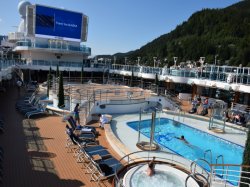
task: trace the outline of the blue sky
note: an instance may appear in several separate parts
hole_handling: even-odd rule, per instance
[[[169,32],[174,29],[179,24],[186,20],[195,12],[207,8],[224,8],[237,2],[240,0],[56,0],[29,0],[33,4],[39,4],[63,8],[83,13],[89,16],[88,40],[85,44],[92,48],[92,55],[103,54],[113,54],[119,52],[126,52],[137,49],[161,35]],[[6,0],[1,1],[0,12],[0,35],[2,35],[15,30],[20,21],[20,17],[17,8],[19,0]]]

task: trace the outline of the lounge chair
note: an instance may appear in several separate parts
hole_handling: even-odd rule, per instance
[[[25,117],[29,119],[29,118],[39,115],[45,115],[46,113],[46,107],[42,107],[38,108],[34,110],[30,111],[25,114]]]
[[[80,149],[80,154],[78,155],[77,162],[81,162],[85,159],[86,161],[86,159],[88,160],[90,158],[88,154],[91,153],[93,153],[104,150],[106,149],[104,147],[100,145],[95,145],[97,146],[93,146],[85,147]]]
[[[92,146],[84,148],[83,149],[84,152],[88,154],[89,153],[91,153],[102,150],[103,150],[107,149],[103,147],[104,146],[98,145],[96,146]]]
[[[31,103],[27,103],[18,105],[16,105],[16,109],[20,111],[30,108],[34,107],[38,105],[40,99],[37,97],[33,100],[32,101]]]
[[[94,141],[96,137],[96,135],[92,133],[81,133],[78,137],[79,139],[83,140],[90,139],[88,140],[93,140]]]
[[[35,103],[37,98],[34,96],[29,100],[27,102],[27,100],[23,102],[17,102],[16,105],[16,109],[22,108],[23,107],[35,105],[33,104]]]
[[[19,110],[23,110],[27,108],[33,107],[38,105],[40,100],[46,97],[46,95],[41,95],[39,96],[34,96],[34,98],[30,101],[32,102],[24,103],[20,103],[18,104],[17,102],[16,106],[16,109]]]
[[[111,156],[105,159],[96,161],[94,160],[91,161],[86,168],[86,172],[84,172],[90,174],[94,173],[97,168],[96,167],[94,163],[95,162],[96,162],[100,165],[105,164],[109,166],[120,164],[120,162],[116,159]]]
[[[87,154],[86,154],[88,159],[91,160],[94,155],[96,155],[100,156],[101,159],[107,158],[107,157],[111,156],[110,152],[108,150],[104,149],[102,150],[91,152],[87,152]]]
[[[99,159],[98,160],[100,159],[100,160],[111,157],[111,156],[110,152],[105,149],[100,148],[100,150],[93,151],[89,152],[85,152],[81,157],[78,157],[77,162],[79,162],[79,161],[83,163],[83,167],[88,167],[89,164],[87,166],[84,164],[89,163],[91,164],[91,162],[96,161],[94,158],[96,157],[94,156],[98,156]]]
[[[18,109],[23,115],[24,115],[29,112],[32,111],[36,110],[41,107],[39,104],[35,104],[37,105],[26,107],[25,107]]]
[[[76,131],[76,133],[92,133],[96,135],[94,136],[98,135],[98,133],[95,128],[96,127],[86,126],[77,126],[75,121],[71,115],[67,120],[69,124],[74,131]]]
[[[68,148],[68,151],[66,152],[69,152],[69,149],[71,153],[74,148],[74,156],[77,157],[80,153],[81,155],[81,149],[87,146],[93,145],[97,145],[97,142],[96,141],[88,140],[79,140],[81,139],[75,140],[77,139],[72,140],[70,136],[67,133],[68,137],[66,143],[66,148]]]
[[[74,152],[74,157],[78,157],[78,155],[82,153],[82,148],[84,148],[90,146],[96,146],[99,144],[95,141],[90,140],[86,140],[84,141],[76,141],[78,146],[79,147],[75,149]]]
[[[102,160],[99,162],[92,162],[94,167],[93,171],[91,175],[91,181],[98,181],[98,185],[100,181],[101,180],[106,179],[114,176],[117,170],[119,170],[120,167],[121,169],[122,164],[117,160],[116,159],[111,157],[111,158],[103,160]]]
[[[16,102],[16,106],[19,105],[31,103],[34,98],[35,100],[35,94],[33,93],[32,95],[28,97],[24,97],[24,98],[19,100]]]
[[[28,109],[24,110],[23,111],[22,113],[24,114],[26,118],[30,118],[32,116],[44,114],[46,114],[46,109],[47,103],[41,103],[43,104],[38,104],[37,107],[32,107]]]

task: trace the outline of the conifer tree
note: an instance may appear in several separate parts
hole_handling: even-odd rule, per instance
[[[155,79],[156,90],[157,96],[159,94],[158,91],[159,83],[158,74],[156,72]]]
[[[59,65],[57,65],[56,74],[56,78],[60,77],[59,76]]]
[[[156,72],[155,79],[155,85],[158,86],[159,86],[159,82],[158,75]]]
[[[50,83],[50,74],[47,74],[47,97],[49,97]]]
[[[49,73],[51,77],[52,74],[50,73],[52,73],[52,69],[50,65]]]
[[[58,96],[58,106],[59,108],[64,107],[64,91],[63,82],[63,78],[62,73],[60,73],[59,80]]]

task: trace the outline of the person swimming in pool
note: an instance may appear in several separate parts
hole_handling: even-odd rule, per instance
[[[196,146],[191,144],[185,139],[184,135],[180,136],[182,137],[176,137],[174,138],[178,139],[182,141],[186,144],[188,144],[186,145],[192,148],[200,149],[200,148]]]
[[[189,144],[189,143],[185,138],[183,135],[180,137],[174,137],[182,141],[187,144]]]

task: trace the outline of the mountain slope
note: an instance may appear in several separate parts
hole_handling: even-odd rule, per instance
[[[167,58],[169,63],[171,64],[174,56],[178,56],[178,61],[197,60],[201,57],[206,57],[206,63],[213,63],[214,61],[215,55],[218,55],[217,59],[219,60],[217,63],[233,65],[237,65],[241,64],[244,66],[250,66],[250,0],[245,0],[223,9],[204,9],[201,11],[195,13],[185,22],[177,26],[174,30],[167,34],[165,34],[156,39],[137,50],[122,54],[116,54],[119,61],[123,62],[126,55],[131,61],[135,61],[138,56],[142,57],[141,62],[147,65],[152,65],[153,57],[156,56],[162,61]]]

